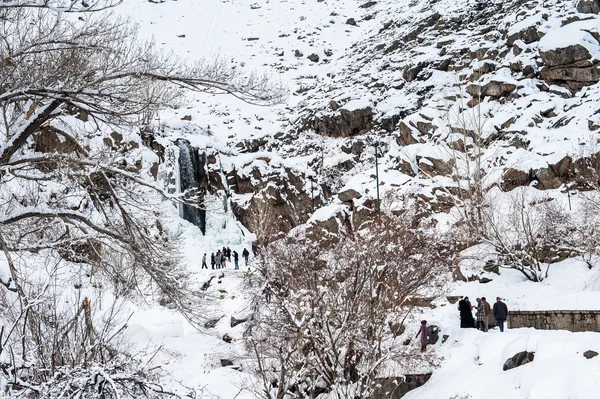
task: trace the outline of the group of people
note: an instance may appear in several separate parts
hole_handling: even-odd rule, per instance
[[[504,332],[504,323],[506,320],[509,312],[507,306],[498,296],[492,308],[485,297],[480,298],[476,298],[477,305],[473,306],[469,300],[469,298],[465,296],[458,304],[458,309],[460,313],[461,328],[476,328],[484,332],[488,331],[489,322],[488,322],[490,315],[493,315],[501,332]],[[475,310],[475,319],[473,316],[473,310]]]
[[[210,262],[211,260],[211,269],[217,269],[226,268],[227,262],[231,262],[233,256],[234,269],[239,269],[239,255],[237,251],[233,251],[228,247],[223,247],[222,250],[220,249],[215,253],[211,253]],[[245,264],[247,267],[248,263],[249,252],[247,248],[244,248],[242,255],[245,261]],[[202,269],[208,269],[207,264],[207,253],[204,253],[202,260]]]

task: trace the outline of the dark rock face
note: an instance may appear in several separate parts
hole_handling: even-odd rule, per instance
[[[182,193],[189,190],[190,196],[189,200],[197,204],[204,209],[204,197],[207,186],[207,177],[204,173],[206,162],[205,156],[201,156],[196,148],[191,146],[188,140],[179,139],[175,142],[179,149],[179,165],[180,189]],[[199,227],[204,235],[206,231],[206,210],[197,208],[189,205],[182,204],[180,207],[181,217]]]
[[[518,40],[520,40],[527,44],[529,44],[539,40],[540,36],[535,26],[531,26],[522,30],[511,35],[507,39],[507,46],[512,47],[514,43]]]
[[[591,55],[585,47],[579,44],[568,46],[568,47],[545,51],[541,51],[540,55],[544,63],[544,67],[541,71],[541,77],[548,82],[568,87],[573,91],[579,90],[583,87],[600,82],[600,65],[591,63]]]
[[[589,350],[585,352],[584,351],[583,355],[586,359],[590,359],[594,357],[598,356],[598,352],[590,350]]]
[[[321,117],[317,117],[304,123],[302,130],[314,129],[317,134],[336,138],[353,136],[367,133],[373,127],[373,111],[371,107],[353,110],[340,109],[338,114],[334,115],[326,115]]]
[[[433,345],[437,343],[439,339],[439,334],[440,330],[438,326],[434,325],[429,325],[427,329],[428,331],[428,343],[429,345]]]
[[[581,13],[588,13],[599,14],[600,12],[600,0],[579,0],[576,5],[577,11]]]
[[[432,374],[409,374],[404,376],[404,379],[400,378],[380,378],[376,380],[378,385],[373,395],[368,399],[400,399],[407,393],[412,390],[420,387],[426,383],[430,378]]]
[[[523,365],[533,361],[536,353],[532,352],[523,351],[518,353],[511,358],[507,359],[503,367],[503,370],[506,371]]]

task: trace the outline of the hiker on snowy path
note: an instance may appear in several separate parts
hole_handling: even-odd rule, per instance
[[[493,313],[501,332],[505,331],[504,330],[504,323],[507,318],[509,312],[507,307],[505,303],[501,301],[501,297],[497,297],[496,302],[493,306]]]
[[[421,325],[419,330],[415,338],[419,337],[420,334],[421,336],[421,352],[425,352],[428,342],[428,333],[427,322],[428,321],[425,320],[421,321]]]
[[[487,332],[487,330],[484,323],[485,323],[487,319],[485,313],[485,308],[483,302],[481,298],[476,298],[477,304],[476,319],[477,317],[477,329],[482,331]]]
[[[475,326],[471,309],[472,308],[470,303],[468,297],[464,297],[459,303],[458,308],[460,312],[460,321],[461,319],[460,328],[472,328]]]
[[[211,266],[214,271],[215,267],[216,261],[215,258],[215,254],[213,253],[211,253]]]
[[[207,266],[207,262],[206,264],[207,258],[206,253],[204,253],[202,260],[202,267],[200,268],[204,269],[208,269]]]
[[[219,249],[218,251],[215,258],[216,262],[216,266],[218,270],[219,269],[221,268],[222,256],[221,252]]]
[[[238,255],[237,251],[233,251],[233,255],[234,261],[235,270],[238,270],[239,268],[239,253]]]
[[[244,256],[245,262],[245,266],[249,265],[248,264],[248,262],[249,252],[247,248],[244,248],[243,252],[242,253],[243,258]]]
[[[485,331],[487,332],[489,329],[489,320],[491,313],[491,305],[487,301],[485,297],[482,297],[482,301],[484,306],[484,310],[486,318],[484,322]]]
[[[231,256],[232,252],[230,248],[228,246],[226,249],[226,254],[228,262],[231,262]]]

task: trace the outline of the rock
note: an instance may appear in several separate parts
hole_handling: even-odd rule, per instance
[[[409,82],[416,80],[419,73],[424,69],[427,64],[421,62],[414,66],[405,68],[402,75],[403,79]]]
[[[576,5],[576,8],[578,12],[583,13],[588,13],[599,14],[600,12],[600,0],[579,0]]]
[[[540,56],[545,66],[550,67],[571,64],[591,59],[591,55],[587,49],[580,44],[574,44],[567,47],[544,51],[540,51]]]
[[[533,361],[536,353],[532,352],[523,351],[518,353],[511,358],[507,359],[503,367],[503,370],[506,371],[523,365]]]
[[[191,121],[192,120],[192,116],[190,115],[186,115],[182,117],[181,120],[187,121]]]
[[[318,62],[320,58],[319,57],[316,53],[314,53],[312,54],[307,57],[310,61],[314,62]]]
[[[347,25],[356,26],[357,24],[354,18],[350,18],[348,19],[347,19],[346,23]]]
[[[303,57],[303,53],[299,50],[295,50],[294,55],[294,56],[300,58],[298,57]]]
[[[331,100],[329,104],[330,109],[333,111],[338,111],[336,110],[340,109],[340,105],[335,100]]]
[[[484,271],[497,274],[501,274],[499,272],[499,264],[496,262],[492,260],[488,260],[484,266],[483,269]]]
[[[463,275],[459,267],[457,267],[453,270],[452,275],[453,281],[460,281],[467,282],[467,278]]]
[[[227,343],[231,343],[232,342],[232,338],[228,334],[224,334],[226,335],[223,335],[222,340]]]
[[[485,284],[490,282],[493,281],[493,280],[486,277],[481,277],[479,280],[480,283]]]
[[[427,327],[428,333],[428,344],[433,345],[438,342],[439,338],[439,327],[435,325],[430,325]]]
[[[531,181],[529,174],[525,172],[511,168],[509,168],[504,171],[501,184],[501,189],[506,192],[506,191],[510,191],[517,187],[524,186],[528,185]]]
[[[338,194],[338,198],[343,202],[352,202],[352,200],[361,198],[362,196],[360,193],[355,190],[351,189],[348,189]]]
[[[595,351],[591,350],[589,350],[585,352],[584,351],[583,355],[586,359],[590,359],[594,357],[598,356],[599,353]]]
[[[520,40],[527,44],[529,44],[539,40],[540,36],[538,33],[536,26],[530,26],[518,32],[511,34],[507,39],[507,46],[512,47],[514,43],[518,40]]]
[[[498,98],[503,96],[507,96],[513,92],[516,88],[516,85],[508,83],[497,81],[491,81],[482,87],[476,84],[469,85],[466,89],[467,93],[471,95],[476,98],[479,97],[493,97]]]
[[[212,319],[205,322],[204,325],[205,328],[214,328],[221,318],[216,318],[218,319]]]
[[[369,1],[359,6],[359,8],[363,8],[364,9],[369,8],[377,4],[377,2],[375,1]]]
[[[446,298],[450,304],[454,304],[458,302],[459,301],[461,297],[459,296],[446,296]]]
[[[400,125],[400,133],[398,137],[396,139],[397,144],[401,146],[405,146],[413,144],[417,144],[419,142],[414,138],[413,133],[413,128],[412,128],[403,122],[401,122]]]
[[[449,336],[449,335],[446,334],[442,336],[442,344],[446,342],[448,340]]]
[[[304,130],[314,129],[317,134],[336,138],[353,136],[366,133],[371,130],[373,123],[373,111],[371,107],[352,110],[340,109],[338,114],[320,116],[310,120],[305,120],[301,129]]]
[[[224,367],[233,366],[233,362],[231,360],[227,359],[220,359],[221,366]]]
[[[391,320],[388,324],[393,335],[396,337],[404,333],[406,329],[406,328],[403,324],[399,323],[392,323]]]
[[[238,319],[232,316],[231,317],[231,323],[230,321],[231,327],[234,327],[238,325],[248,321],[248,317],[244,318]]]

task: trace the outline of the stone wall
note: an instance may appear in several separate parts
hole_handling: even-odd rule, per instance
[[[531,327],[542,330],[566,330],[574,332],[581,332],[585,331],[600,332],[600,310],[548,310],[544,311],[510,311],[508,319],[508,326],[511,328],[516,328]]]

